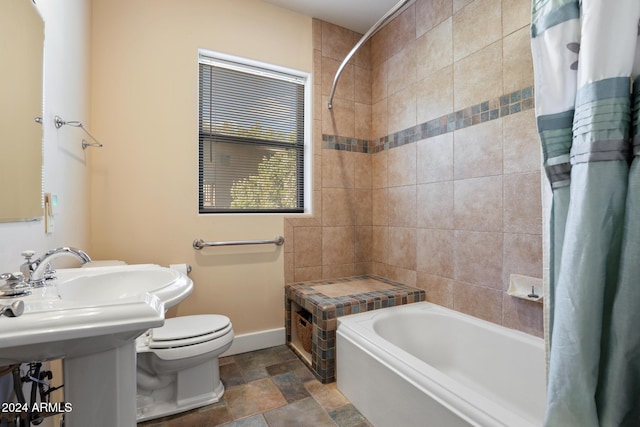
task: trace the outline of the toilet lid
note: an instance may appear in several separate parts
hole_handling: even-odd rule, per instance
[[[194,315],[171,318],[166,320],[164,326],[152,330],[152,342],[181,340],[211,334],[224,329],[230,325],[230,320],[227,316],[211,314],[212,315]]]

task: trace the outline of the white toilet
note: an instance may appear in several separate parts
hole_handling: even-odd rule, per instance
[[[227,316],[211,314],[185,316],[167,319],[162,327],[152,329],[137,339],[137,422],[152,419],[185,411],[217,402],[224,393],[224,387],[220,379],[218,357],[231,346],[234,336],[231,322]]]
[[[220,379],[218,357],[230,347],[235,337],[229,317],[209,313],[209,315],[192,315],[166,319],[163,326],[150,330],[136,339],[137,365],[137,422],[174,414],[218,402],[224,393],[224,387]],[[124,261],[112,260],[102,260],[85,264],[82,268],[110,267],[126,265]],[[167,309],[181,302],[186,296],[181,299],[176,299],[170,304],[164,303]],[[191,267],[178,264],[179,268],[189,267],[182,274],[187,275]]]

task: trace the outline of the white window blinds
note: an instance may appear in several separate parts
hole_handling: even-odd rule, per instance
[[[253,66],[201,55],[199,66],[199,213],[234,212],[304,212],[304,154],[305,78]]]

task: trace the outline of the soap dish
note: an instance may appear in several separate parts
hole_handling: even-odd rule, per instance
[[[509,286],[507,293],[512,296],[523,299],[543,303],[543,284],[542,279],[522,275],[512,274],[511,273]]]

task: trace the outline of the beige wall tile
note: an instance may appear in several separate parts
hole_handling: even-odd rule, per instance
[[[294,282],[295,278],[295,272],[294,253],[285,253],[284,268],[284,274],[285,284],[289,284]]]
[[[540,173],[532,172],[533,173],[516,174],[510,175],[505,179],[504,186],[504,231],[514,233],[542,234],[542,228],[541,185]]]
[[[417,275],[416,271],[412,269],[404,268],[392,265],[390,265],[385,269],[386,273],[386,277],[394,281],[415,287],[417,279]]]
[[[371,257],[373,242],[373,228],[370,226],[356,226],[355,247],[355,262],[358,263],[371,262]]]
[[[416,286],[425,290],[426,298],[427,301],[453,309],[454,280],[435,276],[422,272],[417,272],[417,281]]]
[[[389,242],[388,263],[392,266],[413,270],[416,270],[416,236],[415,229],[411,228],[393,227],[389,227]]]
[[[354,211],[355,218],[355,222],[351,222],[357,225],[372,225],[372,189],[355,189],[355,213]]]
[[[294,226],[288,218],[285,218],[284,223],[284,232],[283,237],[284,235],[285,241],[283,247],[284,253],[290,253],[294,252]]]
[[[391,149],[388,153],[387,173],[389,187],[409,185],[416,184],[416,144],[408,144]]]
[[[329,96],[323,96],[322,109],[322,130],[323,134],[336,135],[346,137],[355,137],[355,106],[353,101],[346,100],[336,97],[333,100],[333,108],[328,110],[327,106],[329,100]]]
[[[347,64],[345,67],[337,84],[334,96],[345,100],[354,101],[355,99],[355,67],[351,64]],[[341,61],[326,57],[322,57],[322,74],[321,78],[322,86],[322,95],[330,95],[331,90],[336,73],[340,65]]]
[[[388,183],[387,176],[387,162],[389,150],[385,150],[372,155],[372,188],[383,188],[387,187]]]
[[[453,111],[453,66],[448,66],[439,70],[427,77],[419,81],[416,86],[417,100],[416,113],[417,119],[417,123],[423,123],[447,115]]]
[[[387,36],[388,40],[387,51],[388,56],[387,59],[396,54],[406,46],[415,40],[415,5],[411,5],[397,17],[388,23],[385,27],[388,31]]]
[[[539,136],[537,131],[535,113],[534,108],[520,113],[507,116],[503,118],[503,150],[504,174],[539,171],[541,168],[541,152]]]
[[[530,24],[531,18],[531,0],[502,0],[502,11],[503,37]]]
[[[322,29],[323,21],[314,18],[312,21],[312,38],[313,36],[312,44],[314,49],[318,50],[322,50]]]
[[[464,8],[464,7],[473,2],[473,0],[453,0],[453,13],[455,14],[457,13]]]
[[[311,219],[314,223],[313,225],[321,225],[322,221],[322,190],[314,190],[312,195],[313,199],[312,210],[313,210],[312,214]]]
[[[455,231],[455,260],[456,280],[467,283],[498,289],[502,289],[503,243],[503,234],[496,232],[487,232]]]
[[[323,157],[322,168],[322,176],[323,188],[355,188],[355,163],[356,157],[354,153],[343,151],[329,149],[322,150]]]
[[[313,187],[314,191],[320,191],[322,188],[322,156],[319,154],[315,154],[313,157]],[[317,153],[321,153],[321,150],[316,152]]]
[[[384,99],[372,105],[372,128],[371,135],[372,139],[375,139],[383,137],[389,134],[388,119],[388,105],[387,98]]]
[[[354,45],[354,32],[342,27],[322,21],[322,53],[324,57],[332,58],[336,60],[342,61],[352,48]]]
[[[376,103],[380,101],[385,99],[388,95],[388,86],[387,82],[388,76],[388,70],[389,66],[387,60],[379,66],[372,69],[371,73],[372,89],[371,87],[372,99],[372,103]]]
[[[368,104],[369,106],[372,102],[372,73],[371,69],[367,69],[360,67],[354,66],[354,80],[355,78],[354,91],[355,91],[354,98],[357,103]]]
[[[294,227],[294,246],[296,249],[294,262],[296,268],[316,266],[322,265],[322,231],[321,227]]]
[[[417,142],[417,154],[418,158],[417,175],[417,183],[426,183],[449,180],[453,179],[454,167],[454,156],[453,145],[454,133],[448,133]]]
[[[416,228],[416,185],[407,185],[409,186],[393,187],[388,189],[388,201],[389,223],[390,226],[399,227],[405,227]]]
[[[352,264],[355,258],[355,227],[351,226],[343,227],[323,227],[322,234],[323,265],[329,265]]]
[[[356,222],[356,214],[357,202],[355,199],[355,189],[325,188],[323,191],[322,216],[322,222],[324,226],[341,226],[354,225]]]
[[[355,103],[355,138],[359,139],[370,140],[371,138],[372,110],[371,104],[365,104]]]
[[[322,279],[322,266],[318,266],[316,267],[310,267],[296,268],[295,273],[294,282],[302,282],[313,281]]]
[[[388,270],[389,270],[389,266],[385,263],[376,262],[372,262],[371,265],[372,265],[372,269],[371,270],[373,275],[375,275],[383,277],[389,277]]]
[[[371,46],[371,61],[372,69],[380,67],[388,59],[389,55],[389,44],[388,35],[389,33],[388,26],[383,26],[379,31],[374,34],[370,40]]]
[[[355,264],[352,263],[348,264],[340,264],[326,265],[322,267],[322,279],[332,279],[346,277],[353,277],[355,274]]]
[[[416,41],[410,41],[404,48],[394,55],[387,61],[388,67],[387,86],[388,84],[388,94],[391,95],[410,87],[416,82]]]
[[[416,0],[416,37],[418,38],[448,18],[452,16],[453,12],[453,0]]]
[[[322,117],[323,104],[322,103],[322,85],[317,83],[315,80],[313,87],[313,119],[321,121]],[[317,73],[314,78],[318,78],[318,76],[321,76],[321,73]]]
[[[351,153],[351,157],[353,158],[355,171],[355,178],[354,187],[361,189],[372,189],[372,175],[373,171],[372,167],[373,163],[372,155],[368,153]]]
[[[454,109],[457,111],[471,106],[501,96],[503,91],[502,76],[502,41],[499,41],[458,61],[454,65]]]
[[[516,274],[539,278],[542,278],[542,236],[538,234],[520,234],[504,233],[504,260],[503,289],[507,291],[511,274]]]
[[[360,47],[353,57],[353,62],[355,66],[369,70],[371,70],[372,66],[371,60],[371,44],[370,40],[360,46]],[[354,46],[362,38],[362,34],[354,33]]]
[[[504,93],[509,93],[533,85],[533,64],[530,41],[530,28],[527,26],[507,36],[503,40],[503,69]]]
[[[454,190],[454,225],[457,230],[488,231],[501,232],[503,227],[503,180],[502,176],[492,176],[490,177],[482,177],[455,181]]]
[[[389,244],[389,227],[385,226],[373,226],[372,235],[372,254],[371,258],[374,262],[386,264],[388,263]]]
[[[542,338],[544,334],[543,317],[543,305],[539,303],[512,297],[503,293],[503,308],[504,312],[503,317],[503,325],[507,327],[519,330]]]
[[[388,99],[388,132],[391,133],[397,132],[411,127],[417,125],[416,112],[416,102],[415,83],[407,88],[389,96]]]
[[[373,263],[371,262],[359,262],[354,264],[354,275],[358,276],[367,275],[371,275],[375,274],[373,271]]]
[[[443,181],[429,184],[422,184],[417,186],[417,227],[421,228],[454,229],[454,188],[453,181]]]
[[[377,188],[372,190],[372,224],[375,225],[386,226],[389,224],[388,203],[388,193],[389,189],[385,188]]]
[[[502,174],[503,157],[502,137],[502,119],[497,119],[459,130],[454,132],[454,178],[461,179]]]
[[[450,66],[453,62],[452,18],[449,18],[444,21],[422,36],[416,41],[417,69],[417,79],[420,80],[445,67]]]
[[[319,101],[314,100],[314,109],[317,110],[317,119],[314,119],[312,124],[313,128],[313,142],[312,140],[313,148],[313,153],[316,155],[321,155],[322,145],[322,109],[327,107],[322,105],[322,97],[318,96]],[[315,88],[319,85],[314,85]],[[314,116],[316,115],[314,112]]]
[[[317,49],[314,49],[313,54],[313,60],[314,58],[313,67],[314,65],[313,72],[314,84],[322,84],[322,57],[321,50]],[[314,92],[314,96],[316,95]]]
[[[455,265],[454,260],[455,242],[453,230],[418,229],[416,233],[417,237],[417,271],[421,272],[425,272],[431,275],[447,278],[453,278],[455,273],[454,270]]]
[[[501,324],[502,320],[502,292],[491,289],[458,282],[454,283],[454,309],[465,313],[494,323]]]
[[[467,56],[488,46],[498,40],[502,37],[502,11],[501,13],[502,4],[501,0],[475,0],[458,13],[453,16],[453,41],[454,61],[457,61]]]

